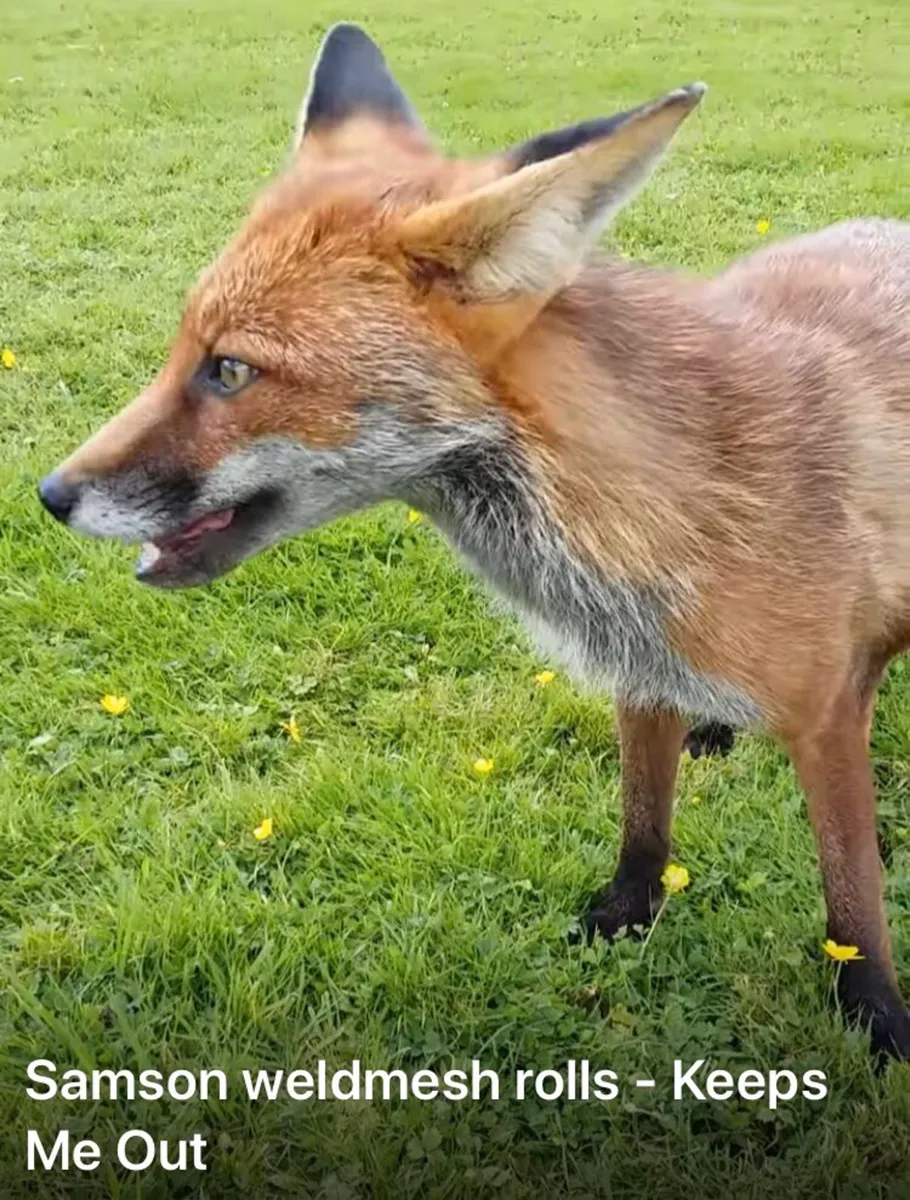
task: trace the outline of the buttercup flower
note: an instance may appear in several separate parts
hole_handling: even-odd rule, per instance
[[[273,833],[273,819],[270,817],[266,817],[259,826],[252,831],[254,838],[259,841],[263,841],[271,837]]]
[[[556,673],[552,670],[547,669],[540,672],[534,678],[535,682],[538,686],[543,687],[553,682],[556,677]]]
[[[12,369],[16,366],[17,359],[13,350],[8,347],[4,347],[0,353],[0,362],[5,369]]]
[[[760,219],[756,224],[756,232],[760,235],[764,235],[768,233],[770,229],[770,221],[767,219]]]
[[[488,775],[494,770],[495,766],[494,760],[485,758],[477,758],[473,764],[473,770],[479,775],[484,776]]]
[[[671,863],[665,869],[660,879],[668,894],[676,894],[686,889],[690,882],[690,876],[687,868],[679,864]]]
[[[822,948],[828,956],[837,962],[846,962],[861,961],[866,957],[860,954],[857,946],[843,945],[836,943],[833,939],[829,939],[823,944]]]
[[[408,524],[416,524],[422,522],[422,514],[417,510],[412,508],[408,510],[407,517]]]
[[[292,714],[288,721],[283,723],[281,727],[289,736],[293,742],[298,743],[302,740],[299,727],[294,716]]]
[[[112,715],[122,715],[130,708],[130,702],[127,696],[112,694],[106,694],[101,697],[100,702],[101,707],[108,713]]]

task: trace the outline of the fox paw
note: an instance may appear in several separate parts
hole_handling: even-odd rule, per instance
[[[589,944],[599,937],[612,941],[623,933],[634,936],[651,925],[661,902],[663,891],[660,881],[628,880],[623,882],[614,882],[608,889],[593,900],[583,922],[583,937]]]
[[[850,969],[841,973],[838,978],[838,995],[842,1010],[849,1021],[856,1021],[862,1026],[868,1028],[870,1036],[870,1047],[878,1068],[882,1069],[890,1058],[905,1062],[910,1061],[910,1014],[897,990],[890,981],[883,981],[873,964],[861,961],[850,965]]]
[[[684,738],[683,749],[688,751],[693,760],[703,755],[715,755],[726,756],[733,749],[735,742],[735,730],[730,726],[718,723],[705,723],[692,728]]]
[[[889,1059],[896,1059],[903,1062],[910,1062],[910,1013],[905,1009],[894,1012],[874,1015],[870,1023],[871,1049],[880,1066],[884,1066]]]

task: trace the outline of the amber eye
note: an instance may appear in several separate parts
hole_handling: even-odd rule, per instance
[[[228,357],[214,357],[209,362],[206,381],[211,390],[223,397],[230,397],[236,395],[251,383],[258,373],[254,367],[239,359]]]

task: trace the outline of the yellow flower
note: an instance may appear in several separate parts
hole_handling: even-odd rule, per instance
[[[698,805],[702,803],[702,798],[699,794],[694,794],[690,799],[690,803],[693,805]]]
[[[281,727],[289,736],[293,742],[300,743],[301,739],[300,729],[293,714],[287,722],[282,723]]]
[[[690,876],[687,868],[679,864],[671,863],[665,869],[661,877],[661,881],[669,894],[679,893],[687,888],[690,882]]]
[[[766,219],[760,219],[756,224],[756,232],[760,235],[764,235],[768,233],[770,229],[770,220]]]
[[[488,775],[494,770],[495,766],[494,760],[485,758],[477,758],[473,764],[473,770],[479,775],[484,776]]]
[[[13,350],[5,346],[0,354],[0,362],[5,369],[11,369],[15,367],[17,360],[16,356]]]
[[[833,939],[829,939],[823,944],[822,948],[828,956],[837,962],[863,961],[864,956],[859,954],[858,947],[838,944]]]
[[[556,673],[551,670],[543,670],[534,677],[535,681],[538,686],[543,687],[553,682],[556,677]]]
[[[106,694],[101,697],[100,702],[101,707],[108,713],[112,715],[122,715],[130,708],[130,702],[127,696],[113,694]]]
[[[271,837],[273,833],[273,819],[267,816],[258,827],[253,830],[253,836],[259,841],[263,841]]]
[[[412,508],[408,510],[407,517],[408,524],[419,524],[422,520],[422,514],[417,510]]]

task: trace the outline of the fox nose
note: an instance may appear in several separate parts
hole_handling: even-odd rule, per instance
[[[78,499],[79,490],[77,485],[67,480],[58,472],[53,472],[42,480],[38,488],[40,500],[46,509],[57,519],[63,522],[67,522]]]

